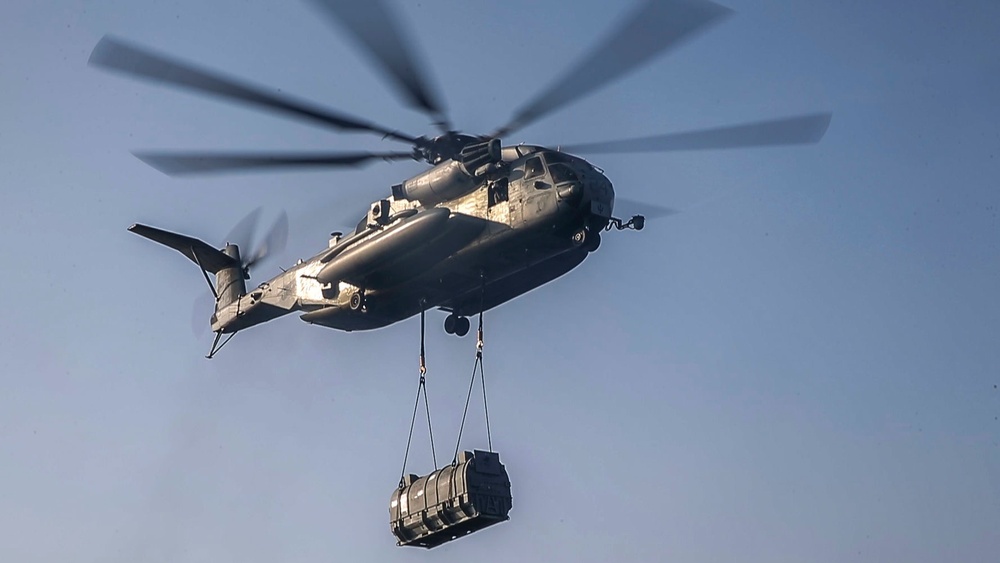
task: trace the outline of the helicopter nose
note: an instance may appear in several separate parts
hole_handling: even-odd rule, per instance
[[[600,223],[606,224],[606,221],[611,217],[614,205],[614,190],[610,181],[605,176],[601,175],[590,182],[587,186],[587,199],[589,202],[589,211],[594,218]]]

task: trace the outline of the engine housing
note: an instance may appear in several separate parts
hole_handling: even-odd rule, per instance
[[[417,202],[429,206],[461,196],[475,189],[485,169],[501,161],[500,141],[496,138],[480,143],[470,144],[463,148],[455,159],[450,159],[440,163],[428,170],[392,187],[393,197]]]

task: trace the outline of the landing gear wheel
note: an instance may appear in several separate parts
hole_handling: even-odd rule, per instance
[[[350,299],[349,304],[350,309],[354,311],[362,310],[365,304],[365,297],[363,291],[357,291],[351,295]]]
[[[451,313],[444,321],[444,329],[447,334],[453,334],[462,337],[469,333],[471,326],[471,324],[468,318],[459,316]]]
[[[601,237],[600,233],[596,232],[592,232],[588,234],[586,239],[582,246],[587,252],[592,252],[596,251],[599,247],[601,243]]]
[[[588,234],[586,230],[581,228],[573,233],[571,237],[571,240],[574,246],[580,246],[584,244],[588,238]]]
[[[471,327],[470,320],[466,317],[459,317],[457,320],[457,324],[455,328],[455,335],[459,337],[463,337],[467,335]]]

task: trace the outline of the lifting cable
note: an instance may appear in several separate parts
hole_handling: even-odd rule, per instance
[[[483,313],[482,309],[485,304],[485,278],[483,278],[481,304],[478,322],[476,359],[473,370],[462,419],[457,441],[453,460],[453,464],[457,462],[458,455],[472,393],[477,374],[480,376],[483,396],[484,409],[488,442],[489,451],[493,452],[490,427],[485,379],[485,375],[483,367],[484,331],[483,326]]]
[[[425,376],[426,372],[425,351],[425,314],[424,301],[421,302],[420,323],[420,329],[419,382],[415,400],[404,458],[402,467],[399,487],[403,486],[407,460],[412,440],[412,435],[414,428],[416,415],[420,401],[421,394],[423,395],[428,427],[432,457],[434,465],[436,471],[438,467],[436,460],[436,454],[434,444],[426,386]]]

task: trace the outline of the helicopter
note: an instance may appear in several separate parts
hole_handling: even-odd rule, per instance
[[[573,270],[600,246],[602,231],[644,228],[646,216],[614,217],[615,189],[603,170],[578,155],[751,147],[816,143],[824,136],[833,114],[822,112],[717,128],[610,141],[563,145],[557,148],[528,144],[503,145],[502,139],[545,116],[609,84],[724,20],[732,11],[708,0],[642,0],[617,28],[549,86],[519,108],[508,122],[488,134],[469,134],[453,129],[441,100],[392,10],[381,0],[309,0],[319,14],[341,28],[375,64],[407,105],[427,115],[440,133],[416,136],[182,61],[111,35],[104,36],[94,48],[88,64],[102,69],[341,131],[371,133],[409,145],[409,150],[378,152],[193,152],[145,151],[132,153],[153,168],[171,176],[281,169],[357,167],[376,161],[416,160],[430,167],[394,186],[372,204],[352,231],[332,233],[326,247],[248,291],[251,267],[284,242],[288,221],[279,218],[261,248],[244,256],[238,243],[229,240],[221,249],[195,238],[138,223],[128,230],[181,252],[199,267],[216,300],[210,323],[215,336],[209,359],[237,332],[296,311],[307,323],[347,331],[378,329],[436,307],[446,312],[445,331],[462,337],[470,331],[470,317],[514,299]]]

